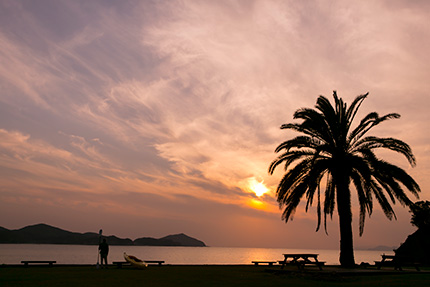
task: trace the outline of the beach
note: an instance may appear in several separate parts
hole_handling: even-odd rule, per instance
[[[114,286],[238,286],[362,286],[370,287],[375,286],[427,286],[430,281],[430,268],[425,268],[419,272],[411,268],[407,268],[402,271],[396,271],[389,267],[378,270],[373,266],[348,270],[342,269],[337,266],[325,266],[323,271],[310,267],[300,272],[293,266],[287,267],[283,270],[278,266],[226,265],[179,265],[151,266],[143,270],[135,269],[129,266],[121,269],[111,266],[107,269],[97,269],[95,265],[61,265],[52,267],[44,266],[38,266],[24,267],[20,265],[1,265],[0,270],[0,286],[4,287],[11,286],[101,286],[107,287]]]

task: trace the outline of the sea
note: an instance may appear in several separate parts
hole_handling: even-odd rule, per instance
[[[271,248],[209,247],[189,247],[145,246],[110,246],[110,250],[108,258],[108,262],[119,261],[124,261],[123,252],[135,256],[143,260],[164,260],[165,264],[180,265],[244,265],[252,264],[253,260],[272,261],[283,260],[283,253],[313,253],[318,254],[319,261],[324,261],[329,265],[334,265],[339,264],[339,250],[319,249],[318,250],[308,249]],[[59,264],[96,264],[98,259],[98,246],[90,245],[63,245],[41,244],[0,244],[0,264],[20,264],[22,260],[54,260]],[[363,262],[372,263],[381,259],[381,254],[391,252],[376,250],[355,250],[355,260],[357,264]]]

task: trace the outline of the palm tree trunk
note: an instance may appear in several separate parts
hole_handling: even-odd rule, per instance
[[[336,191],[338,213],[339,217],[340,239],[340,255],[339,260],[342,267],[353,268],[355,264],[353,245],[352,219],[351,204],[351,195],[349,187],[349,181],[346,176],[341,176],[341,180],[337,182],[337,193]]]
[[[347,210],[343,211],[339,210],[339,215],[340,237],[340,255],[339,260],[342,267],[348,267],[346,268],[354,267],[355,263],[353,245],[353,239],[351,214]],[[350,206],[348,206],[350,212]]]

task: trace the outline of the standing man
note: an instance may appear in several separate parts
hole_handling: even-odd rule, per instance
[[[109,252],[109,246],[106,240],[107,239],[103,239],[103,242],[99,244],[99,249],[101,261],[101,268],[103,268],[103,260],[105,263],[106,269],[108,265],[107,261],[107,257]]]

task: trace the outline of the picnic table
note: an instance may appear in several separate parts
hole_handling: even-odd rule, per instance
[[[402,271],[402,265],[408,265],[407,262],[406,262],[397,256],[395,255],[389,255],[383,254],[381,255],[382,259],[381,261],[375,261],[375,263],[377,266],[378,271],[384,264],[389,265],[394,265],[395,270],[399,270]],[[421,265],[417,262],[411,262],[409,263],[415,267],[417,271],[420,271],[419,265]]]
[[[382,259],[381,261],[375,261],[375,263],[377,266],[378,271],[385,263],[388,263],[388,265],[393,265],[393,263],[396,270],[398,269],[398,268],[396,260],[395,255],[387,255],[383,254],[381,255]]]
[[[302,254],[290,253],[286,254],[283,254],[285,260],[279,261],[279,264],[282,264],[281,269],[283,269],[285,265],[289,264],[294,265],[296,265],[299,269],[300,270],[304,270],[305,265],[313,265],[318,266],[320,270],[322,270],[322,266],[326,263],[324,262],[318,261],[318,254]]]

